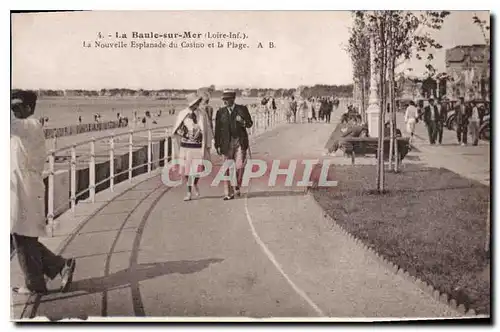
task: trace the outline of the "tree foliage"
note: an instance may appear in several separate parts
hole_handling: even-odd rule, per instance
[[[474,14],[473,19],[473,23],[477,25],[478,25],[481,30],[484,39],[486,44],[489,45],[490,43],[489,33],[490,31],[490,27],[487,21],[486,20],[482,20],[476,15],[478,14]]]
[[[381,11],[369,12],[357,11],[355,16],[365,17],[369,34],[375,38],[375,65],[378,72],[382,60],[387,54],[387,40],[389,40],[389,29],[386,29],[381,35],[381,27],[387,27],[392,25],[394,28],[390,29],[391,33],[395,63],[395,67],[410,59],[414,55],[418,60],[427,59],[426,67],[428,76],[433,76],[436,72],[432,62],[434,58],[432,51],[436,49],[441,49],[442,45],[437,42],[432,36],[432,31],[441,29],[445,19],[450,13],[449,11],[424,11],[420,12],[404,11]]]
[[[353,26],[350,30],[350,36],[348,41],[347,50],[351,58],[353,66],[353,74],[355,81],[361,81],[364,76],[367,82],[370,75],[370,39],[364,18],[363,12],[353,12],[354,20]]]

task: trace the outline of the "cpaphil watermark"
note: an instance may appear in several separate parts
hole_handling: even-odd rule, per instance
[[[243,169],[243,173],[240,186],[245,187],[249,186],[251,180],[266,184],[270,187],[274,187],[278,185],[302,187],[309,187],[313,186],[322,187],[336,187],[339,183],[331,179],[329,173],[331,161],[327,159],[321,161],[317,159],[307,159],[301,160],[295,159],[285,160],[274,160],[268,161],[260,159],[248,159]],[[184,159],[175,159],[165,166],[162,173],[162,180],[165,185],[172,187],[176,187],[183,184],[181,173],[191,175],[188,179],[188,184],[196,177],[202,179],[211,180],[211,186],[218,186],[223,182],[229,181],[233,186],[237,186],[236,165],[233,160],[226,160],[220,165],[213,165],[209,160],[192,160],[189,166],[185,169]],[[179,172],[180,167],[184,172]]]

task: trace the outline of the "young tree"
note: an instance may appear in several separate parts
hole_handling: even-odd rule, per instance
[[[379,126],[379,147],[377,155],[378,160],[377,187],[381,193],[384,189],[384,167],[383,154],[384,120],[387,107],[387,93],[390,98],[388,102],[391,122],[391,133],[389,157],[392,158],[398,155],[395,133],[396,116],[394,107],[395,101],[394,91],[395,87],[394,75],[396,68],[410,58],[415,53],[416,59],[422,59],[422,53],[428,52],[426,68],[431,73],[436,71],[432,65],[433,56],[430,50],[443,48],[432,36],[432,30],[441,29],[444,19],[451,13],[447,11],[425,11],[421,12],[401,11],[379,11],[369,12],[355,11],[355,17],[365,17],[367,24],[367,29],[375,42],[375,68],[380,76],[380,106],[381,112]],[[399,166],[397,157],[394,169],[397,171]]]
[[[368,89],[368,85],[370,78],[370,40],[363,12],[358,11],[353,13],[354,22],[353,26],[350,30],[350,36],[348,41],[347,50],[350,55],[353,65],[353,77],[356,85],[360,86],[361,96],[361,112],[363,121],[366,121],[366,93]]]

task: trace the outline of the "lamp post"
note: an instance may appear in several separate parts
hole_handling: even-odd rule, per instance
[[[376,74],[377,76],[375,65],[375,45],[374,36],[370,36],[370,68],[371,72],[370,79],[370,86],[369,105],[366,111],[367,117],[369,137],[378,137],[379,134],[378,129],[378,125],[380,114],[380,105],[378,96],[378,92]]]

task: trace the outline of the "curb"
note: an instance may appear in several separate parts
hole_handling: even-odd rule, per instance
[[[444,292],[441,292],[432,285],[409,273],[409,272],[398,266],[372,248],[368,246],[360,239],[356,237],[346,230],[324,211],[323,217],[329,221],[331,221],[335,228],[348,237],[353,242],[374,257],[384,266],[390,271],[404,279],[411,282],[424,292],[429,295],[435,300],[447,305],[452,309],[458,312],[462,316],[474,318],[492,317],[485,315],[477,315],[475,308],[466,308],[464,304],[460,304],[448,294]],[[306,194],[310,196],[314,202],[322,209],[313,197],[311,191]]]

